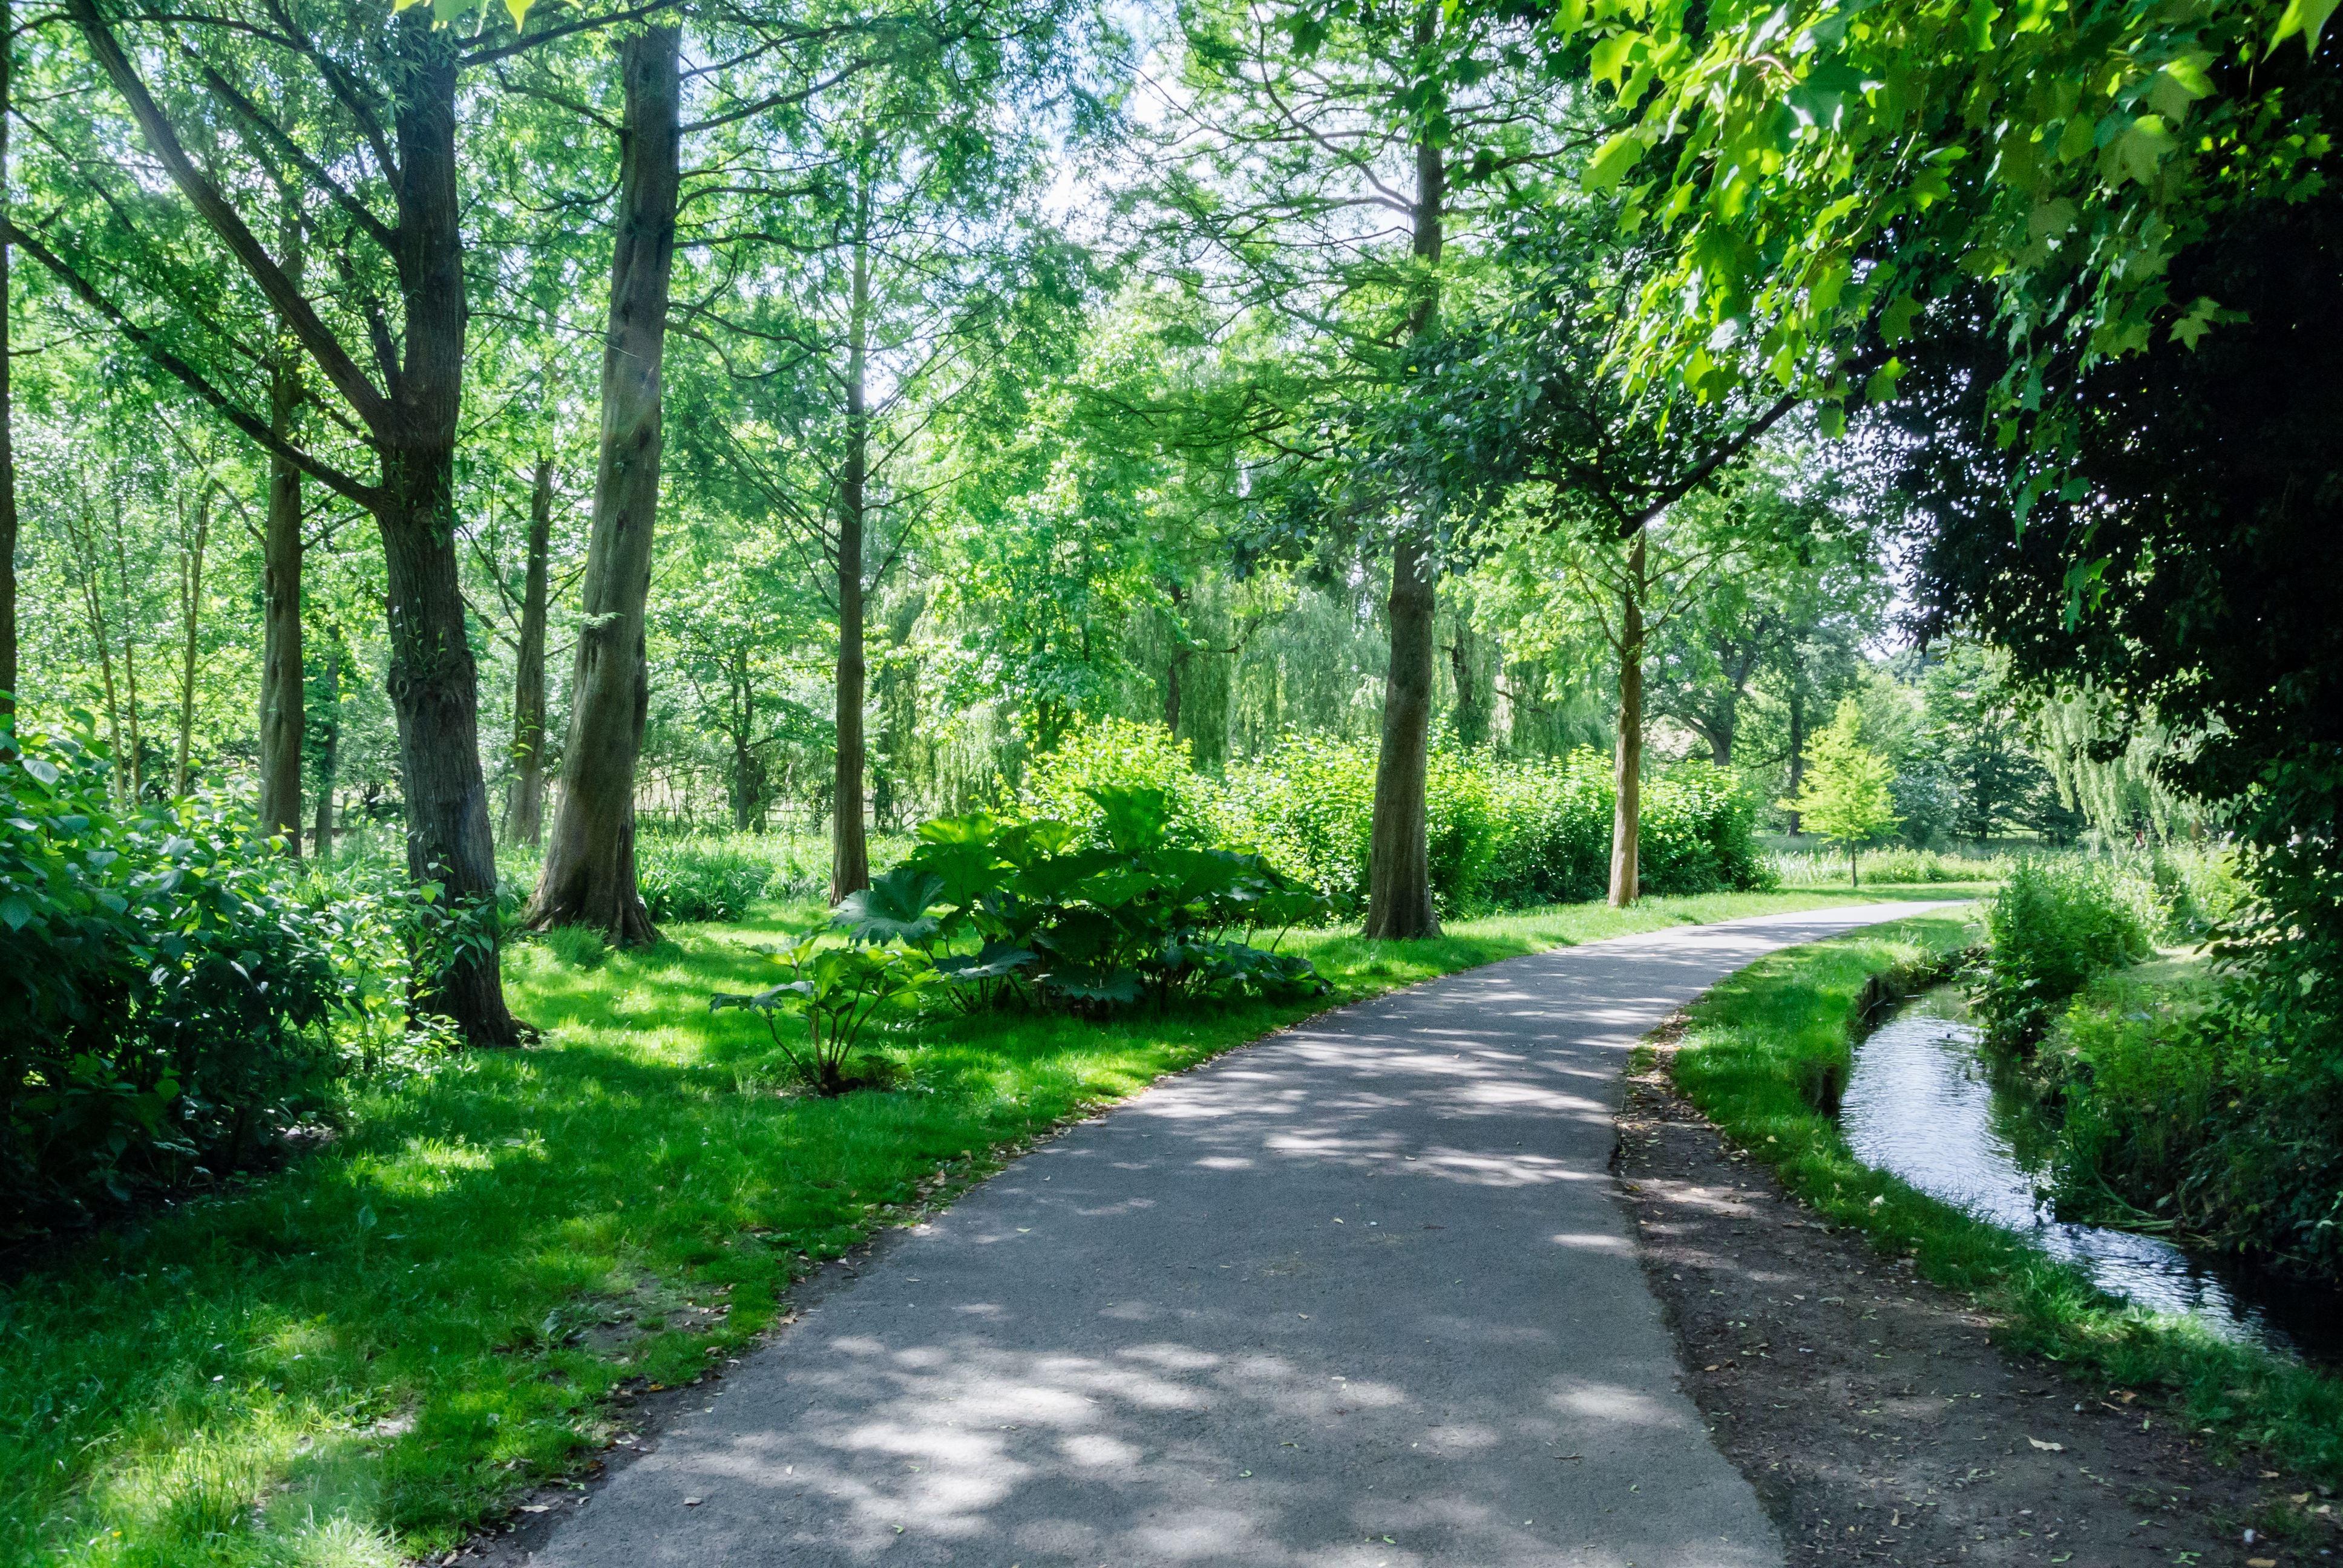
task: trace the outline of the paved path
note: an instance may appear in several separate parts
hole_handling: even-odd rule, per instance
[[[688,1417],[555,1533],[537,1561],[561,1568],[880,1564],[992,1568],[1510,1568],[1557,1564],[1754,1568],[1781,1561],[1775,1532],[1678,1386],[1676,1358],[1606,1175],[1625,1051],[1674,1007],[1766,951],[1937,906],[1903,904],[1772,916],[1587,945],[1470,971],[1330,1014],[1176,1079],[1064,1135],[974,1191],[729,1376],[710,1412]]]

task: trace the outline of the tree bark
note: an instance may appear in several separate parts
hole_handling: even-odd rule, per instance
[[[387,689],[397,721],[410,878],[440,882],[450,906],[482,910],[488,941],[467,950],[437,981],[425,1003],[452,1018],[471,1045],[518,1044],[523,1032],[505,1004],[494,926],[496,876],[485,779],[479,759],[477,668],[470,652],[456,546],[453,459],[458,433],[467,317],[455,138],[456,42],[415,11],[397,23],[397,136],[401,165],[396,237],[406,354],[377,447],[381,458],[381,495],[373,507],[385,554],[388,651]]]
[[[1430,880],[1426,790],[1434,644],[1435,591],[1418,541],[1403,533],[1393,548],[1393,578],[1387,605],[1391,646],[1371,837],[1369,908],[1365,936],[1382,939],[1414,939],[1439,934]]]
[[[301,614],[304,560],[301,473],[283,454],[271,455],[264,538],[263,592],[264,640],[259,730],[259,825],[263,836],[280,835],[292,855],[300,854],[301,769],[305,724],[306,678]],[[278,348],[270,367],[270,428],[282,438],[292,437],[300,390],[296,344],[281,323]],[[283,266],[297,279],[301,269],[298,227],[287,221]]]
[[[1805,696],[1803,671],[1793,662],[1788,703],[1789,798],[1795,799],[1801,789],[1805,767]],[[1789,832],[1795,836],[1801,831],[1801,814],[1794,809],[1787,812]]]
[[[322,717],[316,809],[312,839],[314,859],[321,864],[329,861],[333,853],[335,830],[335,796],[337,783],[341,640],[339,635],[331,636],[327,643],[323,670]]]
[[[1455,641],[1449,648],[1452,676],[1456,693],[1454,722],[1459,744],[1469,749],[1479,749],[1489,741],[1492,715],[1491,695],[1474,667],[1473,637],[1469,620],[1460,608],[1457,618]]]
[[[144,797],[144,753],[137,684],[135,632],[138,616],[127,612],[131,596],[121,498],[118,490],[110,497],[112,537],[121,602],[126,606],[121,630],[128,755],[123,775],[126,784],[126,804],[135,809]]]
[[[1622,632],[1620,640],[1619,703],[1614,776],[1614,823],[1608,902],[1618,909],[1633,905],[1639,897],[1640,776],[1644,741],[1644,666],[1645,637],[1643,610],[1646,555],[1644,532],[1639,528],[1630,547],[1626,584],[1622,594]]]
[[[183,628],[183,662],[173,779],[173,799],[184,799],[190,789],[190,759],[204,573],[210,522],[211,491],[208,481],[199,488],[192,535],[184,540],[180,566],[180,591]]]
[[[509,786],[506,828],[508,842],[536,847],[541,844],[544,789],[544,738],[546,724],[546,642],[548,610],[550,523],[553,499],[553,464],[549,454],[539,454],[533,477],[524,587],[516,658],[512,753],[514,771]]]
[[[537,929],[578,923],[598,929],[614,946],[649,942],[658,936],[636,886],[634,789],[648,703],[645,615],[659,490],[661,442],[661,374],[679,179],[679,29],[665,25],[631,35],[620,46],[624,91],[620,190],[601,393],[600,442],[560,797],[544,867],[527,920]]]
[[[0,718],[13,714],[19,673],[19,654],[15,558],[19,532],[13,435],[13,383],[9,321],[12,295],[9,246],[0,239]],[[9,136],[13,106],[15,39],[11,0],[0,0],[0,223],[10,215]]]
[[[837,547],[837,600],[840,635],[835,698],[835,762],[832,823],[833,861],[829,895],[833,904],[870,885],[864,794],[865,752],[864,710],[866,691],[864,575],[869,430],[867,367],[870,271],[868,236],[871,198],[866,179],[859,196],[852,269],[846,385],[846,447],[840,487]]]
[[[1392,585],[1388,608],[1390,651],[1370,847],[1369,902],[1365,933],[1369,938],[1413,939],[1438,934],[1430,880],[1426,798],[1436,598],[1433,567],[1420,541],[1403,527],[1393,544]],[[1428,138],[1417,146],[1412,253],[1429,268],[1436,267],[1443,248],[1445,167],[1442,148]],[[1429,274],[1410,323],[1411,337],[1420,340],[1431,332],[1440,302],[1436,274]],[[1439,13],[1429,5],[1419,11],[1417,43],[1428,46]]]

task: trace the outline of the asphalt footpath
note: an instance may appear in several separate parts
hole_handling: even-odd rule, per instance
[[[1051,1141],[909,1236],[751,1357],[554,1533],[535,1560],[552,1568],[737,1568],[954,1564],[972,1568],[1755,1568],[1782,1562],[1782,1546],[1749,1485],[1717,1450],[1680,1384],[1678,1362],[1607,1173],[1627,1051],[1674,1009],[1764,953],[1943,906],[1906,902],[1775,915],[1594,943],[1503,962],[1332,1012],[1176,1078]]]

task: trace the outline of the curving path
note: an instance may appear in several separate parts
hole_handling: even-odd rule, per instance
[[[711,1411],[687,1417],[555,1533],[536,1560],[560,1568],[950,1563],[975,1568],[1399,1568],[1584,1564],[1619,1568],[1755,1568],[1782,1557],[1775,1530],[1679,1387],[1677,1360],[1607,1175],[1625,1052],[1673,1009],[1763,953],[1942,905],[1892,904],[1771,916],[1589,944],[1466,972],[1323,1016],[1175,1079],[1050,1143],[919,1230],[729,1376]]]

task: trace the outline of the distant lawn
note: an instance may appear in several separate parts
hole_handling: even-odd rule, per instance
[[[708,994],[770,983],[773,963],[755,950],[822,923],[813,907],[774,909],[736,926],[675,927],[656,949],[611,954],[568,939],[516,944],[506,963],[516,1011],[547,1030],[541,1048],[461,1056],[427,1076],[361,1094],[339,1139],[271,1178],[81,1245],[65,1263],[0,1291],[0,1564],[385,1564],[444,1549],[537,1482],[574,1468],[608,1440],[605,1396],[627,1379],[678,1383],[770,1323],[788,1283],[912,1211],[987,1173],[1034,1133],[1323,1008],[1510,956],[1674,925],[1884,899],[1962,897],[1964,888],[1865,888],[1651,900],[1629,911],[1579,906],[1458,923],[1435,941],[1383,945],[1322,932],[1292,938],[1333,983],[1330,999],[1093,1022],[1021,1015],[931,1019],[885,1041],[903,1077],[897,1089],[823,1102],[797,1094],[759,1021],[739,1013],[709,1014]]]

